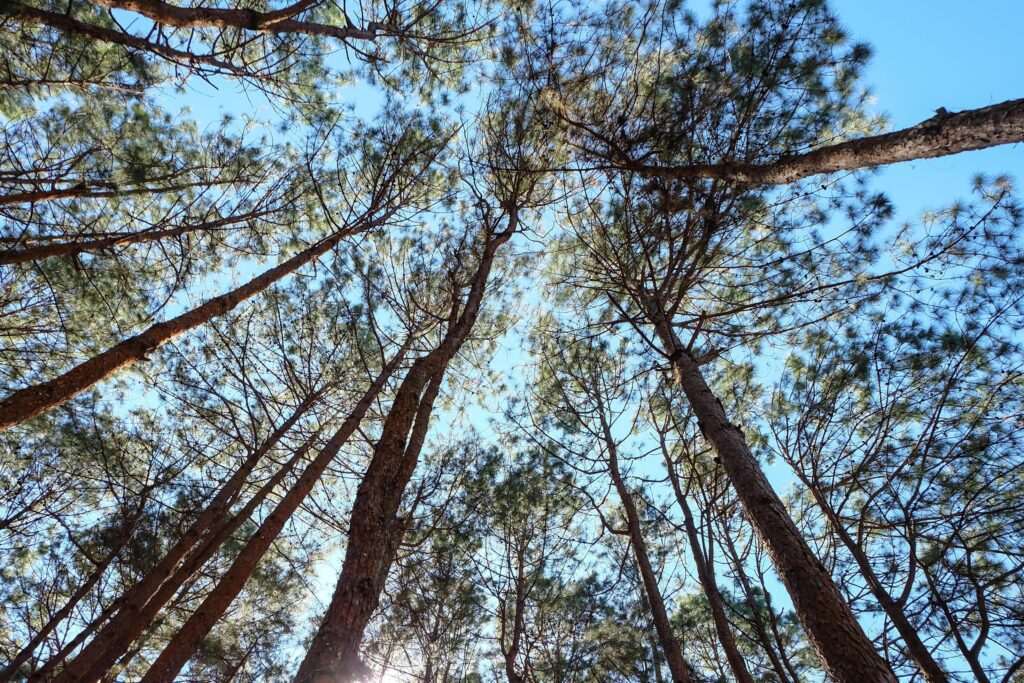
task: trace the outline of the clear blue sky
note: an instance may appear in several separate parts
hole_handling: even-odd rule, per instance
[[[894,128],[907,127],[931,116],[938,107],[956,111],[1024,97],[1024,0],[833,0],[832,6],[853,38],[869,43],[875,52],[864,77],[877,99],[874,109],[888,115]],[[893,166],[881,171],[875,185],[890,194],[903,218],[912,218],[920,208],[933,208],[967,195],[971,176],[979,170],[990,174],[1007,173],[1024,183],[1024,144]]]

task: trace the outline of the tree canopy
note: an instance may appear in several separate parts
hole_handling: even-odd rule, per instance
[[[850,37],[827,0],[547,0],[268,1],[0,0],[0,679],[69,683],[123,680],[475,683],[913,681],[1024,681],[1024,205],[1006,168],[979,168],[973,183],[915,216],[896,206],[874,168],[1024,142],[1024,98],[946,110],[897,130],[874,109],[864,71],[872,49]]]

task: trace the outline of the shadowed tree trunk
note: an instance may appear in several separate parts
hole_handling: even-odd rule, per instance
[[[746,512],[747,517],[767,551],[791,597],[795,610],[828,673],[840,683],[896,683],[895,675],[876,651],[829,574],[813,553],[765,476],[749,448],[741,429],[730,422],[722,405],[705,382],[698,365],[688,353],[655,302],[649,302],[647,312],[674,368],[677,380],[698,419],[701,432],[714,448]]]
[[[241,591],[258,564],[300,504],[306,499],[319,479],[342,447],[356,430],[372,404],[400,363],[407,347],[403,346],[396,356],[388,363],[344,422],[265,519],[256,532],[248,541],[217,585],[170,641],[142,679],[148,683],[159,681],[173,681],[184,665],[194,654],[202,641]]]
[[[9,428],[25,420],[43,413],[65,402],[121,369],[146,358],[149,353],[176,337],[234,309],[239,304],[251,298],[330,250],[346,237],[366,231],[383,223],[391,212],[383,217],[375,218],[363,217],[350,227],[336,232],[277,266],[266,271],[238,288],[209,300],[195,308],[167,321],[155,324],[143,332],[127,339],[96,355],[54,379],[16,391],[0,402],[0,430]]]
[[[662,433],[660,437],[662,450],[673,491],[683,516],[685,529],[699,580],[709,604],[718,637],[734,675],[739,683],[755,683],[739,650],[727,616],[723,600],[715,579],[714,570],[705,556],[695,523],[673,462]]]
[[[258,562],[298,506],[305,498],[323,471],[354,431],[401,361],[405,351],[404,346],[380,373],[343,423],[247,543],[212,593],[179,631],[163,653],[161,659],[175,646],[168,658],[181,657],[180,650],[193,642],[197,645],[240,591]],[[262,500],[298,463],[312,444],[312,438],[261,489],[246,506],[197,549],[170,579],[160,584],[155,595],[120,626],[110,630],[110,644],[101,648],[98,644],[88,660],[81,662],[76,658],[56,680],[61,683],[94,680],[110,669],[130,644],[148,627],[159,611],[193,573],[213,555],[224,541],[244,523]],[[171,680],[195,650],[193,646],[166,680]]]
[[[639,570],[659,641],[674,683],[688,683],[692,680],[689,667],[684,658],[681,646],[673,631],[654,569],[650,560],[646,543],[643,537],[639,513],[631,494],[621,475],[618,462],[618,449],[604,410],[604,403],[598,391],[594,393],[607,457],[607,469],[625,512],[629,542]]]
[[[331,603],[296,675],[297,683],[349,683],[364,676],[365,670],[359,658],[359,649],[366,625],[377,606],[380,594],[407,523],[398,515],[403,493],[414,471],[426,432],[433,404],[447,366],[467,339],[477,319],[497,249],[509,239],[517,224],[514,210],[509,217],[509,229],[488,236],[461,313],[455,296],[449,318],[452,324],[437,347],[415,363],[398,390],[365,475],[358,488],[353,507],[344,563]]]

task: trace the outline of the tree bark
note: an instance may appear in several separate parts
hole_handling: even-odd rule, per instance
[[[277,11],[261,12],[249,9],[234,9],[203,7],[183,7],[158,0],[92,0],[98,5],[112,9],[128,10],[140,14],[157,23],[182,28],[235,28],[272,34],[295,33],[326,36],[344,40],[372,40],[377,37],[377,30],[384,27],[378,24],[372,24],[366,29],[359,29],[351,26],[341,27],[296,20],[291,17],[317,3],[311,0],[303,0],[287,8]]]
[[[648,312],[672,363],[678,382],[698,419],[701,432],[714,448],[746,512],[747,517],[767,551],[791,597],[795,610],[827,672],[840,683],[895,683],[897,678],[876,651],[827,571],[813,553],[770,484],[750,450],[741,429],[730,422],[723,407],[706,383],[696,363],[679,340],[667,319],[659,313],[656,302],[649,302]]]
[[[367,673],[359,658],[359,649],[366,626],[376,606],[406,524],[398,515],[402,496],[416,466],[435,398],[448,365],[470,334],[477,318],[497,249],[509,239],[518,221],[513,212],[507,231],[489,234],[461,313],[454,300],[449,318],[452,323],[438,346],[414,364],[397,392],[365,476],[358,488],[351,515],[348,544],[342,570],[331,603],[296,675],[296,683],[351,683]]]
[[[71,682],[85,678],[81,673],[108,671],[128,648],[151,624],[159,612],[187,581],[249,517],[255,509],[297,463],[312,444],[312,438],[234,515],[228,515],[229,508],[255,466],[275,446],[322,394],[323,390],[310,393],[296,409],[241,465],[160,561],[134,586],[119,599],[114,615],[56,680]]]
[[[641,521],[635,502],[622,477],[618,464],[618,455],[617,446],[605,415],[603,401],[596,396],[603,438],[608,457],[607,464],[608,472],[625,512],[629,541],[639,570],[657,634],[674,683],[689,683],[691,679],[690,669],[683,656],[681,645],[674,633],[670,622],[655,572],[651,563],[641,527]]]
[[[739,650],[729,622],[724,603],[714,575],[714,570],[705,557],[696,526],[685,495],[680,484],[678,474],[668,453],[667,449],[663,448],[666,466],[675,496],[683,515],[686,533],[691,549],[698,578],[709,604],[718,637],[734,675],[738,683],[755,683]]]
[[[54,379],[16,391],[0,402],[0,430],[7,429],[60,405],[119,370],[147,358],[147,354],[174,338],[234,309],[239,304],[251,298],[304,265],[324,254],[346,237],[365,231],[382,223],[387,217],[373,219],[363,217],[352,227],[339,231],[229,292],[211,299],[193,309],[164,322],[154,324],[143,332],[127,339],[96,355]]]
[[[238,217],[228,217],[222,219],[158,230],[144,230],[132,233],[124,233],[80,241],[56,242],[0,251],[0,265],[10,265],[39,260],[55,256],[73,256],[83,253],[93,253],[128,245],[141,244],[219,228],[239,221]]]
[[[146,683],[173,681],[184,665],[193,655],[202,641],[241,591],[258,564],[300,504],[304,501],[341,448],[356,430],[372,404],[397,368],[405,354],[405,346],[384,368],[350,414],[267,517],[246,544],[217,585],[169,642],[142,680]]]
[[[86,580],[79,585],[66,602],[48,621],[0,673],[0,680],[12,680],[19,667],[30,659],[35,651],[64,619],[68,617],[77,604],[86,596],[99,581],[110,565],[130,539],[135,524],[140,517],[144,503],[143,499],[136,511],[121,524],[121,531],[116,544],[95,565]]]
[[[1016,99],[981,108],[953,113],[943,112],[912,127],[889,133],[857,139],[820,148],[807,153],[785,156],[772,163],[743,163],[739,162],[663,167],[627,162],[615,165],[644,174],[673,179],[716,179],[755,185],[787,184],[815,175],[938,157],[1024,141],[1024,99]]]

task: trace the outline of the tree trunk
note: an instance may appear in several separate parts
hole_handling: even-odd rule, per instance
[[[667,450],[663,448],[667,470],[677,502],[682,512],[686,531],[699,581],[708,600],[717,634],[733,673],[738,683],[755,683],[739,650],[727,616],[723,600],[715,579],[714,570],[705,557],[694,521],[685,496],[679,481],[679,477]]]
[[[948,678],[945,672],[932,656],[918,634],[918,630],[912,625],[903,608],[889,593],[875,572],[869,559],[859,544],[855,542],[843,525],[838,515],[825,499],[818,487],[813,484],[798,471],[801,480],[809,490],[835,532],[852,556],[875,598],[906,644],[908,654],[920,670],[925,680],[931,683],[946,683]]]
[[[627,527],[630,543],[641,577],[652,615],[654,625],[674,683],[690,683],[691,673],[683,655],[681,646],[673,631],[664,602],[642,533],[640,517],[635,502],[622,477],[618,465],[617,446],[605,415],[603,401],[597,396],[598,412],[608,457],[607,463],[608,471],[626,515]]]
[[[179,335],[230,311],[237,306],[331,249],[346,237],[365,231],[382,223],[386,218],[371,219],[364,217],[352,227],[335,233],[228,293],[213,298],[195,308],[167,321],[155,324],[143,332],[127,339],[96,355],[54,379],[16,391],[0,402],[0,430],[9,428],[64,403],[122,368],[147,358],[147,354]]]
[[[180,236],[192,233],[213,230],[239,222],[239,217],[229,217],[216,220],[158,230],[143,230],[132,233],[122,233],[70,242],[53,242],[0,251],[0,265],[8,265],[39,260],[56,256],[73,256],[83,253],[92,253],[128,245],[141,244]]]
[[[241,591],[262,558],[298,507],[306,498],[339,451],[357,429],[366,413],[400,363],[406,350],[404,346],[384,368],[348,417],[260,526],[241,551],[215,588],[169,642],[142,680],[146,683],[172,682],[184,665],[193,655],[202,641]]]
[[[437,347],[413,365],[397,392],[366,474],[357,491],[351,516],[348,544],[341,574],[329,607],[296,676],[297,683],[349,683],[366,674],[359,658],[359,649],[365,628],[376,607],[389,570],[405,529],[405,522],[397,517],[404,490],[414,471],[426,432],[435,398],[448,365],[468,337],[477,319],[496,251],[512,234],[517,218],[511,214],[507,231],[488,235],[462,311],[453,297],[449,328]]]
[[[131,537],[134,526],[141,514],[144,503],[143,498],[134,514],[122,524],[122,529],[117,542],[100,561],[96,563],[86,580],[80,584],[66,602],[48,621],[0,673],[0,680],[12,680],[19,667],[31,658],[33,653],[63,620],[68,617],[77,604],[86,596],[99,581],[110,565]]]
[[[909,128],[885,134],[857,139],[820,148],[804,154],[786,156],[773,163],[727,163],[666,167],[649,166],[627,162],[621,164],[624,168],[644,174],[676,179],[717,179],[755,185],[787,184],[814,175],[937,157],[1024,141],[1024,99],[1016,99],[977,109],[953,113],[941,111],[934,117]]]
[[[677,380],[698,419],[701,432],[714,448],[746,512],[748,519],[760,538],[792,600],[795,609],[827,672],[840,683],[895,683],[896,677],[876,651],[827,571],[813,553],[769,483],[748,447],[741,429],[730,422],[721,404],[706,383],[697,364],[682,345],[667,319],[660,315],[653,301],[649,307],[657,333],[672,362]]]
[[[359,649],[365,628],[376,608],[391,566],[407,527],[408,519],[398,515],[402,497],[417,464],[432,410],[443,379],[443,366],[431,378],[412,415],[403,414],[397,397],[367,470],[357,490],[352,512],[345,558],[338,584],[321,625],[296,676],[296,681],[360,681],[367,673],[359,659]],[[406,381],[420,382],[420,372],[411,371]],[[405,440],[411,426],[412,433],[407,446]]]
[[[149,625],[157,614],[193,573],[199,569],[230,535],[244,523],[255,508],[297,462],[312,440],[284,467],[234,516],[226,515],[230,505],[259,461],[273,448],[322,394],[322,390],[311,393],[296,409],[241,465],[160,561],[134,586],[117,601],[114,615],[56,680],[78,681],[78,672],[107,671]]]

